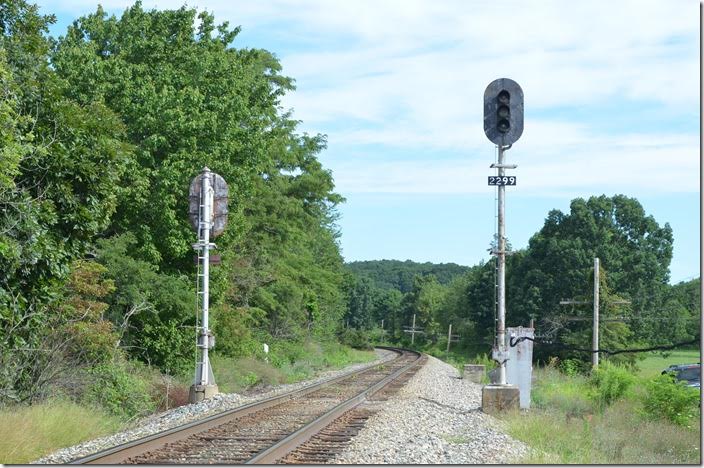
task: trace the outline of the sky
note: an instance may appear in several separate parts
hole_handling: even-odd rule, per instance
[[[576,0],[572,1],[362,0],[189,0],[187,6],[211,12],[217,21],[243,28],[232,46],[268,49],[279,58],[285,75],[296,79],[296,90],[284,96],[280,105],[300,121],[299,132],[327,134],[328,146],[319,159],[333,174],[337,191],[347,199],[340,209],[341,251],[346,261],[382,259],[473,265],[490,259],[488,248],[496,229],[496,189],[487,185],[487,176],[495,174],[496,147],[483,133],[483,94],[488,83],[503,76],[517,81],[524,91],[524,132],[506,155],[507,164],[516,164],[517,186],[506,188],[506,235],[514,249],[525,248],[553,208],[568,213],[572,198],[621,194],[636,198],[661,226],[669,222],[674,234],[674,252],[670,268],[672,284],[700,276],[701,157],[700,152],[700,4],[692,0]],[[62,36],[73,19],[96,10],[97,1],[39,0],[40,12],[58,16],[51,35]],[[103,0],[104,10],[119,16],[133,1]],[[143,0],[143,8],[175,8],[185,4],[158,0]]]

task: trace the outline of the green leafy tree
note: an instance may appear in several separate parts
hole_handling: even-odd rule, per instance
[[[591,297],[593,257],[599,257],[602,268],[608,273],[610,290],[618,297],[631,301],[631,313],[645,317],[658,315],[669,274],[669,265],[672,254],[672,231],[667,223],[662,228],[652,216],[647,216],[638,200],[621,195],[611,197],[601,196],[586,200],[579,198],[572,201],[569,215],[554,209],[550,212],[542,229],[531,238],[525,256],[509,272],[509,308],[513,317],[524,322],[535,317],[544,331],[567,311],[559,304],[561,299]],[[656,321],[641,320],[630,324],[634,341],[638,342],[652,336]]]
[[[371,279],[364,277],[356,279],[351,277],[352,285],[350,289],[347,308],[347,312],[345,318],[346,323],[353,328],[362,328],[366,329],[371,328],[375,310],[373,285]]]
[[[376,287],[387,289],[396,289],[404,293],[412,291],[414,275],[434,275],[440,284],[447,285],[457,276],[463,275],[469,268],[453,263],[434,264],[429,262],[420,263],[409,260],[404,261],[394,260],[372,260],[370,261],[358,261],[346,263],[346,267],[355,274],[365,276],[373,280]]]
[[[413,283],[413,287],[409,293],[405,295],[402,301],[402,308],[404,323],[405,326],[411,326],[413,314],[416,316],[416,327],[420,327],[424,329],[425,337],[433,342],[437,342],[439,331],[439,325],[438,318],[446,289],[445,287],[439,284],[433,275],[426,276],[415,276]]]
[[[188,277],[180,275],[160,273],[154,265],[133,257],[137,242],[135,236],[128,234],[98,241],[97,260],[106,270],[106,275],[113,283],[116,289],[106,298],[109,306],[104,315],[112,322],[118,334],[118,344],[128,355],[145,363],[157,366],[163,371],[170,374],[184,373],[192,367],[195,341],[195,318],[194,304],[195,292]]]
[[[280,64],[269,52],[257,49],[237,49],[229,47],[239,32],[239,28],[230,29],[227,23],[215,26],[213,15],[184,7],[177,10],[146,11],[138,1],[118,18],[107,15],[100,6],[95,13],[78,19],[58,42],[53,62],[59,75],[69,83],[71,95],[78,102],[102,101],[121,117],[127,128],[127,137],[135,147],[135,159],[130,169],[130,182],[121,193],[119,209],[115,217],[115,229],[133,232],[137,237],[140,254],[167,269],[188,267],[191,263],[193,234],[186,219],[188,186],[192,178],[206,165],[223,176],[230,186],[231,221],[237,223],[239,210],[248,195],[252,176],[269,157],[271,135],[281,123],[277,110],[278,100],[285,91],[292,89],[292,80],[279,75]],[[225,247],[233,236],[226,234],[220,241]]]
[[[0,172],[0,353],[4,370],[1,399],[19,400],[36,398],[59,370],[66,368],[63,351],[67,342],[55,333],[62,325],[56,313],[63,301],[72,263],[83,256],[91,247],[92,240],[106,229],[116,208],[119,185],[131,148],[123,142],[125,130],[118,117],[99,101],[75,102],[68,93],[64,82],[50,65],[50,42],[45,35],[55,18],[38,14],[38,7],[19,0],[0,3],[0,83],[3,93],[0,115],[3,125],[0,133],[2,165]]]
[[[337,242],[335,206],[343,199],[333,192],[332,174],[323,168],[316,156],[325,146],[324,136],[296,135],[297,122],[279,108],[280,96],[293,89],[293,80],[280,74],[281,64],[268,50],[232,48],[240,30],[225,23],[216,26],[212,14],[184,7],[177,10],[146,11],[138,1],[118,18],[107,14],[99,7],[95,13],[78,19],[58,42],[52,59],[57,72],[69,85],[71,97],[79,102],[102,101],[125,122],[127,139],[135,148],[129,169],[130,179],[122,190],[111,228],[113,233],[129,233],[135,236],[133,256],[157,267],[159,274],[194,273],[192,244],[194,236],[186,217],[188,184],[205,164],[224,177],[230,188],[228,229],[217,241],[224,263],[212,270],[211,287],[213,311],[239,310],[247,316],[259,317],[262,310],[267,315],[251,322],[257,333],[290,340],[316,335],[331,336],[345,306],[342,290],[342,263]],[[237,337],[243,332],[221,314],[213,314],[220,317],[221,332]]]

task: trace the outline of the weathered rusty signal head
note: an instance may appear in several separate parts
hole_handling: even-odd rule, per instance
[[[519,139],[523,131],[523,92],[520,86],[513,80],[506,78],[500,78],[490,83],[487,87],[484,94],[484,131],[489,140],[500,146],[509,146]]]

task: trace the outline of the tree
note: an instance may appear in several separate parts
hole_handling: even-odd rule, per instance
[[[375,308],[372,281],[368,278],[363,277],[359,278],[350,278],[352,285],[350,289],[347,308],[347,312],[345,316],[345,320],[351,327],[367,329],[371,327]]]
[[[135,238],[135,257],[154,265],[159,274],[193,273],[192,253],[193,234],[186,217],[188,184],[204,165],[223,176],[230,188],[228,229],[216,241],[224,263],[211,271],[211,300],[215,318],[222,317],[221,331],[236,336],[242,332],[220,314],[232,309],[253,317],[265,310],[266,316],[251,322],[262,332],[280,338],[298,338],[316,333],[330,336],[343,313],[342,263],[337,242],[335,206],[344,200],[334,192],[332,176],[315,157],[325,148],[325,136],[296,135],[297,122],[279,108],[282,94],[293,89],[293,80],[280,74],[281,65],[270,52],[258,49],[238,49],[231,46],[240,31],[224,23],[217,27],[211,14],[184,7],[177,10],[145,11],[139,1],[117,18],[106,14],[100,6],[95,13],[78,19],[58,42],[52,59],[57,72],[68,84],[71,97],[79,102],[102,101],[125,122],[127,139],[135,148],[129,167],[130,179],[121,191],[110,234],[131,233]]]
[[[213,15],[184,7],[177,10],[145,11],[138,1],[118,19],[105,13],[100,6],[95,13],[76,20],[57,45],[53,60],[57,73],[69,83],[70,96],[80,103],[101,100],[121,117],[127,128],[127,137],[135,147],[136,158],[131,163],[129,185],[122,191],[113,229],[118,232],[130,231],[136,235],[141,256],[167,270],[188,267],[191,263],[193,236],[186,218],[188,184],[205,165],[224,177],[230,187],[231,222],[237,223],[239,211],[250,195],[251,177],[270,159],[271,137],[282,124],[277,112],[278,98],[292,88],[292,80],[279,75],[280,63],[265,50],[228,48],[239,33],[239,28],[230,29],[227,22],[215,27]],[[219,241],[225,247],[236,236],[227,232]]]
[[[132,257],[136,251],[136,237],[130,234],[122,235],[97,241],[96,260],[104,267],[106,275],[116,287],[106,299],[110,307],[105,312],[105,317],[110,320],[119,334],[117,345],[131,357],[156,366],[167,374],[177,374],[185,372],[192,367],[195,339],[196,320],[193,308],[195,294],[190,279],[182,275],[160,273],[154,265]]]
[[[105,230],[116,207],[117,193],[130,149],[123,141],[124,127],[116,116],[99,101],[76,102],[68,95],[65,84],[49,64],[50,43],[45,35],[54,17],[39,15],[37,6],[18,1],[0,3],[0,83],[3,93],[0,116],[3,125],[0,134],[2,163],[0,173],[0,350],[5,370],[0,398],[19,399],[34,398],[41,389],[40,382],[47,382],[44,371],[62,367],[56,360],[64,355],[54,350],[67,340],[57,340],[55,313],[66,293],[64,286],[68,280],[72,264],[90,249],[93,238]]]
[[[402,301],[402,306],[404,325],[408,326],[412,324],[412,316],[416,315],[416,326],[424,329],[425,336],[434,342],[438,340],[439,326],[438,317],[444,297],[446,291],[445,287],[439,284],[433,275],[423,276],[415,275],[413,282],[413,287],[410,292],[405,295]]]
[[[572,201],[569,215],[553,209],[549,214],[542,229],[531,238],[525,255],[508,272],[508,306],[513,320],[526,322],[531,318],[537,318],[541,327],[566,312],[558,303],[565,298],[592,297],[593,257],[599,257],[602,268],[608,273],[610,290],[619,297],[631,301],[630,312],[644,317],[657,315],[667,286],[672,249],[672,232],[668,224],[661,228],[652,216],[647,216],[638,200],[621,195],[611,197],[601,196],[586,200],[579,198]],[[633,340],[643,340],[650,336],[656,321],[632,322]]]

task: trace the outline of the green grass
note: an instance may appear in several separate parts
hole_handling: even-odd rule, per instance
[[[640,378],[633,391],[604,408],[595,401],[587,378],[579,375],[568,377],[552,367],[535,369],[537,382],[532,391],[532,406],[530,410],[501,416],[508,424],[510,434],[533,448],[532,454],[516,462],[527,464],[700,464],[700,416],[690,428],[675,425],[665,420],[650,420],[644,416],[640,396],[643,391],[644,378]]]
[[[83,441],[115,432],[121,428],[122,423],[120,419],[97,409],[84,407],[67,401],[55,400],[31,406],[0,410],[0,464],[25,464],[63,447],[74,445]]]
[[[322,371],[341,368],[351,364],[369,362],[376,359],[376,354],[372,351],[360,351],[335,343],[317,343],[310,342],[303,344],[299,344],[293,349],[286,347],[281,348],[276,355],[271,356],[270,363],[252,358],[229,358],[216,355],[212,356],[212,362],[215,378],[221,392],[234,392],[239,393],[256,385],[276,385],[286,383],[292,383],[313,378]],[[277,352],[274,347],[273,352]]]
[[[639,370],[638,376],[642,377],[649,378],[655,377],[671,364],[682,364],[697,363],[701,361],[701,354],[699,350],[677,350],[664,353],[650,353],[644,360],[636,362]]]
[[[109,414],[106,410],[57,399],[29,406],[22,406],[0,410],[0,464],[25,464],[59,449],[120,430],[126,425],[125,418]],[[211,357],[216,379],[221,392],[239,392],[257,385],[288,383],[308,379],[325,370],[341,368],[350,364],[376,360],[376,354],[372,351],[360,351],[335,343],[310,343],[303,344],[291,344],[280,347],[277,365],[252,358],[225,358],[216,354]],[[144,380],[144,391],[149,391],[154,407],[171,408],[187,402],[188,386],[178,380],[138,369],[132,377]]]
[[[700,464],[700,431],[680,427],[661,421],[646,421],[639,417],[637,408],[632,400],[621,400],[608,408],[601,414],[586,414],[581,417],[570,417],[559,411],[532,409],[529,413],[515,414],[508,417],[509,433],[535,449],[533,453],[517,462],[530,464]]]

